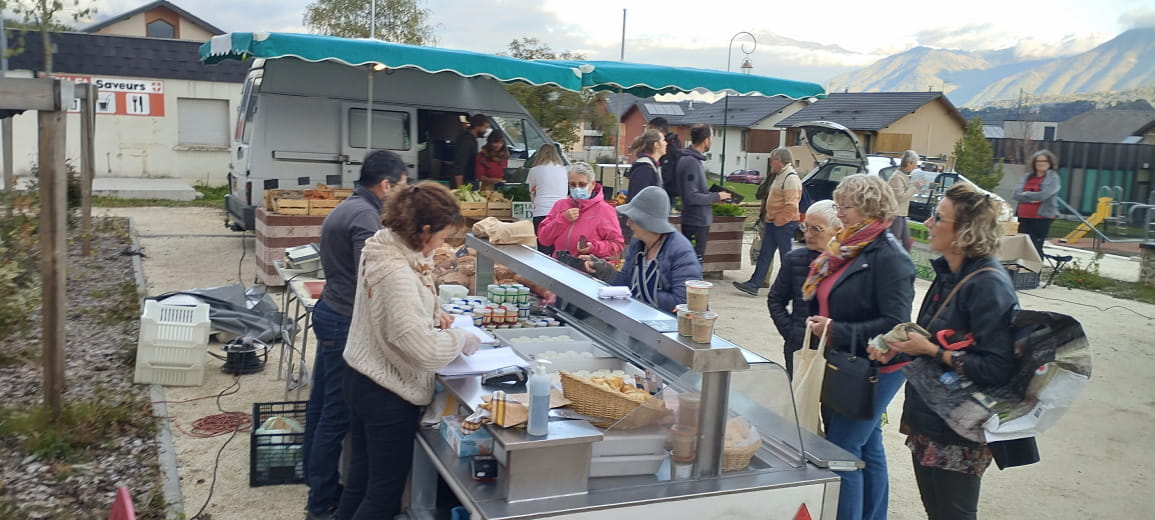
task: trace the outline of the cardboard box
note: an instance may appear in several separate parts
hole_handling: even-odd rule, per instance
[[[464,217],[471,218],[483,218],[487,216],[487,202],[460,202],[461,212]]]
[[[468,457],[476,455],[492,455],[494,439],[484,427],[465,436],[461,429],[461,419],[453,415],[443,416],[439,427],[441,436],[459,457]]]
[[[1019,223],[1016,221],[1005,221],[1002,223],[1003,227],[1003,234],[1007,236],[1018,235]]]
[[[1020,234],[1021,235],[1005,236],[1000,240],[1000,249],[998,253],[999,260],[1004,264],[1017,264],[1035,273],[1042,272],[1044,264],[1028,235]]]

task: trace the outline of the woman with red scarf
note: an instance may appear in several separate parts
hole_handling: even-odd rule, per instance
[[[893,192],[880,177],[857,174],[843,180],[833,194],[837,215],[844,227],[811,265],[810,273],[803,285],[803,297],[810,301],[811,313],[806,325],[817,335],[827,333],[829,349],[851,352],[868,359],[867,342],[873,337],[888,332],[897,324],[910,321],[914,291],[915,268],[905,250],[889,231],[897,204]],[[824,407],[827,439],[866,463],[864,469],[840,473],[841,485],[837,519],[842,520],[877,520],[886,518],[888,507],[888,475],[880,420],[888,405],[906,379],[900,370],[906,358],[901,356],[880,367],[872,417],[867,420],[855,420]]]

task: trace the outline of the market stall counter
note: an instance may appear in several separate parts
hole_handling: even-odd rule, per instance
[[[439,477],[474,519],[585,518],[637,518],[639,514],[669,518],[710,518],[725,510],[728,516],[833,519],[837,509],[839,478],[834,471],[860,469],[862,463],[834,445],[798,427],[789,381],[782,367],[714,335],[707,344],[678,335],[676,317],[632,299],[598,299],[601,282],[524,246],[497,246],[468,235],[466,245],[477,250],[477,288],[491,283],[494,264],[500,264],[558,296],[549,313],[595,344],[598,354],[586,354],[577,361],[613,368],[599,371],[558,371],[556,383],[572,406],[551,411],[549,435],[529,436],[524,429],[482,425],[493,438],[493,455],[499,464],[495,480],[475,480],[470,457],[461,457],[433,428],[418,433],[409,515],[414,519],[434,516]],[[482,384],[480,375],[439,377],[440,387],[456,399],[464,414],[475,410],[494,389]],[[604,394],[615,399],[614,387],[636,382],[639,389],[618,388],[638,404],[624,415],[609,412],[596,401]],[[524,392],[524,384],[505,389],[510,394]],[[565,352],[540,352],[535,355],[564,357]]]

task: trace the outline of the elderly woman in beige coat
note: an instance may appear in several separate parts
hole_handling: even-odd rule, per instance
[[[423,182],[408,188],[392,190],[384,201],[383,229],[366,241],[362,252],[352,321],[344,357],[348,365],[344,393],[350,409],[351,462],[336,517],[347,520],[392,518],[401,512],[401,500],[411,464],[414,436],[419,425],[422,407],[432,402],[435,373],[462,353],[471,354],[479,347],[477,337],[450,327],[453,319],[440,311],[432,273],[432,252],[464,222],[457,201],[448,189],[436,183]]]

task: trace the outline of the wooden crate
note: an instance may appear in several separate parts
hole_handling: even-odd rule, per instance
[[[308,214],[312,216],[326,216],[343,201],[339,200],[330,199],[324,200],[319,200],[315,199],[309,201],[309,210]]]
[[[484,218],[487,214],[487,203],[483,202],[460,202],[461,212],[463,216],[470,218]]]
[[[487,202],[487,208],[486,215],[491,217],[506,218],[512,218],[512,208],[513,206],[511,202]]]
[[[354,189],[339,189],[333,189],[333,198],[339,200],[343,200],[352,196]]]
[[[278,214],[287,215],[309,215],[310,200],[298,199],[274,199],[274,212]]]
[[[305,199],[304,190],[296,189],[272,189],[268,190],[264,190],[264,206],[267,211],[275,211],[276,208],[275,201],[279,199],[285,199],[300,200]]]

